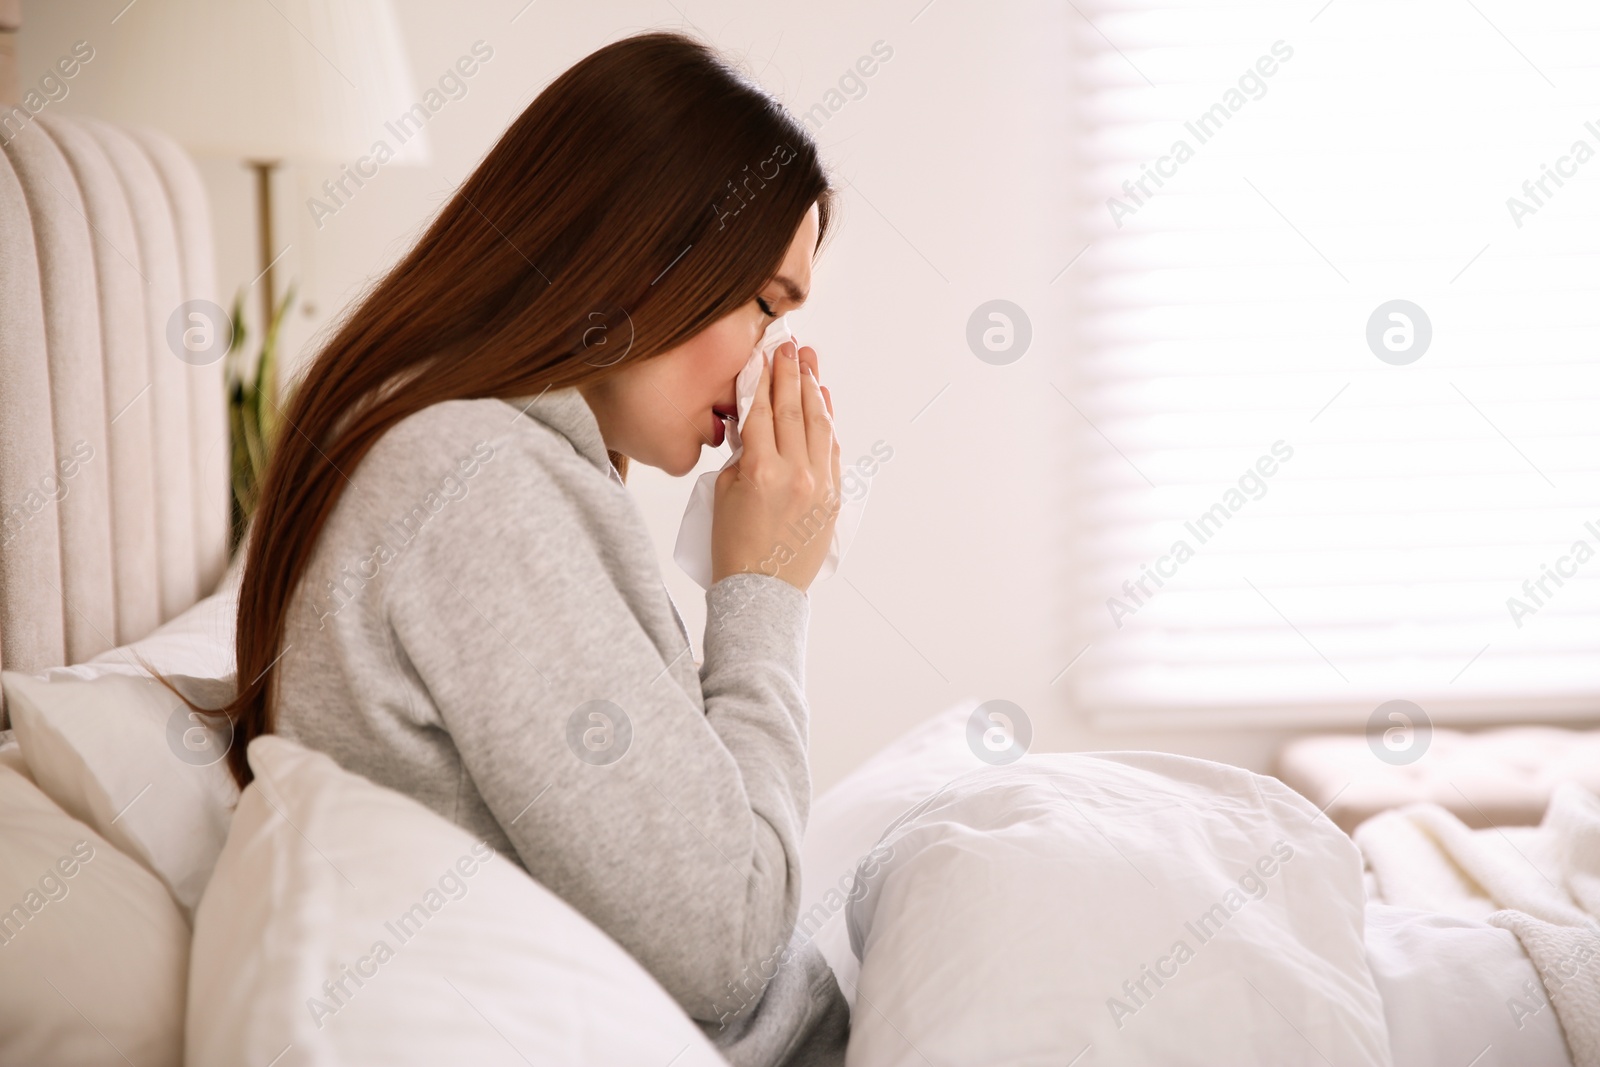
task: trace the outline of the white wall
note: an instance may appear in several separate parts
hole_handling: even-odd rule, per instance
[[[1083,242],[1072,235],[1070,7],[1042,0],[983,6],[954,0],[755,5],[727,0],[632,0],[583,5],[497,0],[397,3],[419,93],[481,37],[495,55],[429,124],[435,163],[424,169],[385,168],[319,229],[305,203],[338,167],[313,163],[285,168],[276,184],[278,241],[292,243],[278,277],[298,279],[301,295],[285,340],[291,350],[308,353],[323,328],[402,251],[518,112],[560,71],[607,41],[651,27],[696,31],[737,56],[796,112],[805,112],[879,39],[894,55],[817,133],[825,156],[844,189],[839,230],[817,265],[811,303],[793,319],[803,340],[817,348],[838,416],[846,463],[883,441],[894,453],[875,478],[861,532],[839,574],[812,587],[809,661],[814,776],[819,792],[911,723],[963,699],[1005,698],[1026,709],[1038,749],[1163,748],[1266,769],[1280,734],[1255,731],[1107,735],[1090,729],[1051,684],[1083,644],[1067,631],[1069,409],[1052,385],[1070,382],[1072,271],[1051,284]],[[26,2],[18,57],[24,83],[82,37],[101,52],[117,49],[119,23],[142,15],[123,0],[47,4]],[[223,301],[257,274],[255,219],[249,173],[235,160],[201,160],[212,198]],[[658,544],[664,580],[698,639],[704,616],[703,592],[676,568],[670,553],[691,481],[637,466],[630,479]],[[980,303],[997,297],[1020,304],[1033,322],[1033,345],[1020,361],[999,368],[976,359],[965,341],[967,318]],[[112,64],[88,64],[57,109],[91,114],[117,90]],[[707,451],[701,470],[719,468],[724,455]]]

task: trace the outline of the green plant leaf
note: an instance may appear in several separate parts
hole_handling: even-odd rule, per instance
[[[248,335],[242,312],[245,289],[236,292],[230,314],[234,330],[224,374],[230,437],[230,477],[234,508],[240,519],[240,527],[249,522],[258,502],[279,422],[277,411],[277,366],[276,349],[283,320],[293,301],[296,285],[292,282],[264,329],[261,347],[252,364],[246,358]]]

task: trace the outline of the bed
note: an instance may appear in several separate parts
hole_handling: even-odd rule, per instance
[[[0,562],[0,665],[28,672],[82,660],[143,636],[214,590],[227,564],[229,495],[226,413],[220,361],[199,367],[175,358],[167,342],[169,320],[186,300],[215,300],[212,241],[205,190],[192,163],[173,142],[155,133],[41,114],[3,146],[7,167],[0,169],[0,382],[0,499],[5,507]]]
[[[646,972],[577,912],[457,826],[283,738],[258,738],[248,753],[258,779],[241,795],[221,763],[232,739],[143,675],[133,652],[167,672],[200,704],[219,703],[233,685],[232,638],[239,572],[227,562],[226,430],[220,366],[178,360],[165,339],[174,308],[215,294],[205,194],[189,159],[161,134],[41,115],[6,146],[0,185],[0,504],[7,510],[0,562],[0,644],[5,716],[0,751],[0,1062],[230,1064],[508,1062],[719,1064],[718,1053]],[[1600,958],[1581,957],[1549,988],[1513,930],[1486,919],[1525,902],[1581,955],[1593,934],[1592,793],[1567,794],[1559,820],[1516,839],[1553,891],[1501,876],[1518,861],[1419,805],[1368,833],[1371,854],[1282,782],[1233,767],[1156,753],[1049,753],[994,766],[971,740],[973,699],[940,709],[814,802],[805,848],[799,932],[821,946],[854,1009],[848,1064],[1371,1064],[1401,1067],[1597,1064],[1583,1005],[1600,1002]],[[730,999],[760,989],[731,981]]]

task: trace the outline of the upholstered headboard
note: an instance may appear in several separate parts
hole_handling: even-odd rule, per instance
[[[0,355],[0,661],[6,669],[34,671],[82,660],[140,637],[211,592],[226,569],[229,509],[228,438],[222,362],[197,365],[178,358],[168,341],[169,320],[185,300],[215,300],[215,266],[207,196],[193,163],[173,141],[155,131],[115,127],[96,120],[0,110]]]

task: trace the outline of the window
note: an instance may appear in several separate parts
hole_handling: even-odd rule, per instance
[[[1600,70],[1600,8],[1582,3],[1463,0],[1458,3],[1073,0],[1081,113],[1082,255],[1068,270],[1081,356],[1061,390],[1083,445],[1077,474],[1079,659],[1065,672],[1076,704],[1104,724],[1239,723],[1356,724],[1389,699],[1415,700],[1436,722],[1595,715],[1600,706]]]

